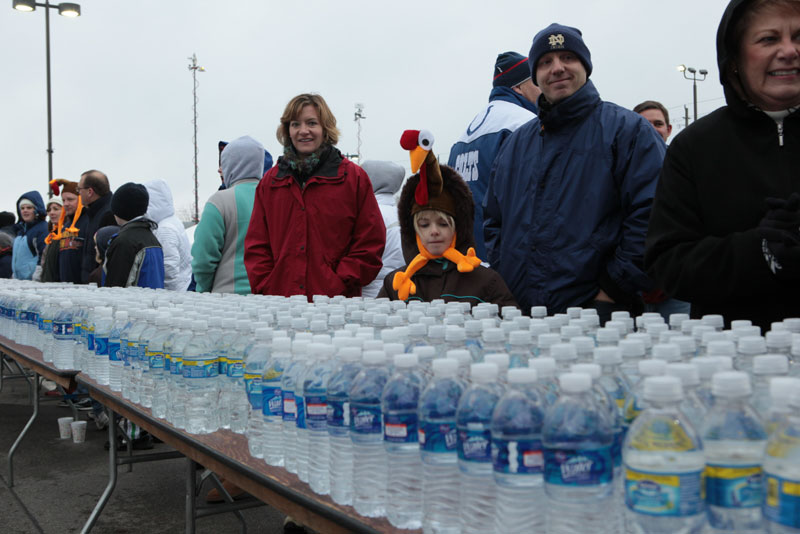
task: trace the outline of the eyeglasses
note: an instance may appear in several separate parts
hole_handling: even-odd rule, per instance
[[[90,187],[84,187],[79,186],[78,185],[77,190],[81,191],[79,190],[87,190],[92,188]]]

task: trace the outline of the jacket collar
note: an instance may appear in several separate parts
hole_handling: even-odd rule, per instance
[[[321,179],[325,181],[329,181],[333,179],[341,178],[340,173],[340,165],[344,158],[339,150],[334,147],[332,147],[327,156],[310,176],[307,182],[314,178]],[[282,155],[278,160],[278,172],[274,179],[276,181],[294,177],[294,172],[285,161]]]
[[[572,123],[583,121],[601,102],[600,95],[590,79],[585,84],[573,94],[555,105],[549,104],[542,94],[539,99],[539,105],[540,109],[539,116],[545,130],[557,130]]]
[[[505,101],[519,106],[538,115],[539,109],[537,104],[529,101],[523,96],[517,93],[513,89],[506,87],[494,87],[491,92],[489,98],[489,102],[498,101]]]
[[[99,198],[87,206],[83,206],[83,210],[87,212],[91,216],[101,211],[110,204],[113,195],[110,193],[106,195]]]

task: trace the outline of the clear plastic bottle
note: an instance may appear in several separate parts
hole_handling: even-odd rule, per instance
[[[386,515],[390,523],[397,528],[413,529],[420,528],[422,523],[422,489],[419,478],[421,467],[418,436],[418,410],[419,398],[424,385],[423,379],[418,370],[418,357],[413,354],[398,354],[394,356],[394,373],[387,382],[381,395],[381,405],[384,422],[384,444],[386,451],[388,471]]]
[[[508,383],[508,374],[510,363],[510,356],[506,353],[502,352],[500,353],[488,353],[484,355],[484,361],[487,362],[494,363],[498,369],[498,373],[497,382],[504,388]]]
[[[49,363],[53,362],[53,320],[57,311],[56,300],[48,297],[45,301],[40,317],[41,323],[41,347],[44,361]]]
[[[466,336],[465,341],[466,348],[470,352],[473,362],[477,362],[482,361],[483,349],[482,333],[483,327],[481,321],[473,319],[471,320],[466,320],[464,326]]]
[[[142,375],[140,385],[140,404],[144,407],[153,409],[153,400],[156,382],[163,379],[165,362],[164,344],[170,333],[170,316],[166,313],[159,313],[156,317],[152,327],[145,330],[142,336],[147,336],[148,340],[145,350],[145,358],[142,362]],[[160,407],[160,413],[157,417],[165,416],[166,409],[165,404]]]
[[[650,376],[662,376],[665,372],[667,364],[664,360],[649,359],[640,361],[638,365],[639,369],[638,373],[639,379],[634,385],[630,396],[626,399],[623,419],[625,425],[629,427],[639,415],[647,406],[643,393],[644,379]]]
[[[60,369],[74,369],[75,365],[74,358],[74,348],[76,335],[74,329],[74,322],[72,304],[71,300],[61,300],[58,305],[59,308],[54,317],[53,322],[53,336],[55,340],[53,346],[53,362],[54,366]]]
[[[572,365],[578,362],[577,351],[574,345],[570,343],[557,343],[550,346],[549,355],[551,357],[555,360],[557,372],[568,372],[571,366]]]
[[[244,378],[245,356],[249,347],[254,344],[252,327],[249,319],[237,319],[236,330],[237,334],[228,353],[227,360],[225,383],[227,387],[224,398],[226,403],[225,418],[229,429],[235,433],[242,434],[246,431],[249,414],[249,402],[247,395]]]
[[[348,394],[350,401],[350,436],[353,446],[354,463],[353,480],[353,506],[358,513],[366,517],[379,517],[385,515],[387,477],[386,452],[383,443],[381,396],[384,387],[389,377],[385,354],[381,351],[365,351],[363,355],[363,367],[353,380]]]
[[[136,382],[135,369],[139,365],[138,354],[138,342],[142,332],[147,325],[147,311],[134,311],[132,316],[131,325],[124,333],[127,337],[121,339],[121,344],[125,338],[126,340],[124,359],[125,363],[122,376],[122,396],[134,403],[139,403],[139,394]]]
[[[340,350],[337,357],[340,363],[339,367],[335,369],[328,383],[327,394],[327,413],[326,420],[330,446],[329,463],[330,493],[331,497],[337,504],[346,505],[351,505],[353,500],[353,447],[349,433],[350,421],[349,390],[353,380],[361,369],[361,350],[356,347],[347,347]]]
[[[170,385],[167,395],[167,420],[177,428],[185,428],[186,422],[186,382],[183,377],[183,357],[186,346],[193,336],[192,325],[194,320],[187,318],[183,318],[178,321],[178,330],[171,341],[170,354],[170,370],[169,381]]]
[[[509,370],[509,388],[498,402],[493,412],[491,427],[492,433],[492,455],[496,496],[494,531],[512,534],[520,534],[532,532],[544,532],[545,520],[543,475],[544,463],[542,450],[541,433],[547,403],[536,385],[537,377],[536,369],[522,368]]]
[[[94,353],[89,356],[94,365],[95,379],[100,385],[109,385],[109,340],[112,326],[114,321],[112,308],[106,307],[95,308],[93,329],[94,343]]]
[[[498,372],[496,364],[485,362],[471,365],[471,385],[460,398],[456,416],[458,435],[458,462],[460,474],[460,510],[461,530],[463,534],[491,532],[494,527],[495,486],[493,482],[493,474],[491,452],[491,419],[494,408],[503,390],[497,382]]]
[[[569,340],[569,343],[575,346],[578,362],[589,363],[593,360],[593,354],[595,347],[595,343],[593,338],[588,336],[575,336]]]
[[[707,413],[707,408],[698,395],[697,391],[701,383],[697,366],[690,363],[672,363],[667,365],[665,374],[669,376],[675,376],[681,380],[683,393],[683,397],[680,403],[680,409],[686,415],[693,427],[699,431],[701,429]]]
[[[514,330],[509,335],[509,346],[510,368],[524,367],[528,367],[528,361],[533,357],[531,333],[527,330]]]
[[[482,333],[483,345],[483,355],[491,353],[498,353],[505,352],[505,334],[501,328],[494,327],[484,328]],[[483,361],[483,356],[480,360]]]
[[[753,360],[755,356],[767,354],[766,341],[763,336],[745,336],[738,339],[737,352],[734,361],[734,368],[739,371],[752,372]]]
[[[762,466],[767,436],[762,420],[749,403],[751,395],[751,385],[748,375],[743,372],[729,371],[715,374],[712,378],[712,392],[716,400],[704,422],[702,433],[706,462],[706,499],[710,526],[713,532],[735,532],[739,534],[754,534],[763,532],[761,505],[764,498],[764,491]]]
[[[206,335],[208,328],[206,320],[195,320],[193,327],[193,335],[184,348],[182,370],[186,388],[185,419],[185,426],[187,433],[200,434],[213,432],[217,429],[210,426],[218,397],[217,381],[218,371],[218,362],[212,353],[212,348]]]
[[[291,360],[291,340],[287,337],[274,337],[272,341],[271,355],[264,369],[262,377],[262,404],[263,426],[264,430],[262,446],[262,451],[265,462],[270,465],[283,467],[284,463],[284,458],[282,441],[283,433],[283,401],[281,383],[283,375]]]
[[[165,420],[168,405],[167,398],[171,364],[171,357],[167,365],[169,350],[168,344],[176,325],[176,320],[165,314],[158,317],[158,329],[150,341],[150,347],[156,349],[160,354],[150,360],[150,370],[149,375],[152,381],[152,415]]]
[[[291,473],[298,474],[298,450],[300,446],[298,439],[298,418],[305,417],[301,399],[296,398],[297,379],[304,369],[307,362],[308,355],[304,348],[299,348],[297,340],[293,344],[293,359],[284,372],[281,383],[283,403],[283,428],[284,466]]]
[[[124,353],[122,347],[122,338],[123,332],[130,324],[128,319],[129,315],[127,311],[117,311],[109,335],[108,352],[109,386],[112,391],[121,391],[122,385],[122,373],[124,365]]]
[[[800,497],[798,489],[800,485],[800,420],[800,390],[795,389],[790,400],[790,412],[781,422],[768,441],[763,467],[765,479],[766,497],[763,507],[764,524],[766,532],[770,534],[800,534]]]
[[[753,369],[752,373],[753,381],[753,394],[751,403],[765,422],[771,402],[770,395],[770,383],[773,378],[788,376],[789,370],[789,361],[787,356],[782,354],[770,354],[766,355],[756,356],[753,360]]]
[[[598,405],[591,391],[592,379],[587,373],[565,373],[560,376],[560,397],[546,412],[542,436],[545,462],[544,474],[547,514],[547,533],[552,534],[572,534],[582,532],[601,534],[611,534],[616,523],[608,520],[608,511],[614,509],[613,490],[613,467],[612,446],[614,437],[613,428],[607,410]]]
[[[263,430],[264,426],[263,413],[263,376],[265,368],[271,354],[272,329],[268,327],[256,328],[255,335],[256,341],[247,351],[245,355],[244,374],[244,382],[250,407],[246,432],[250,454],[257,458],[263,458],[263,443],[264,439]]]
[[[540,357],[529,361],[529,367],[537,370],[537,377],[538,375],[537,385],[541,388],[548,406],[554,404],[559,395],[559,384],[556,375],[556,364],[554,359],[549,357]]]
[[[231,397],[233,385],[237,380],[228,377],[229,355],[231,351],[231,347],[234,342],[239,336],[237,329],[237,320],[232,317],[225,317],[222,321],[222,333],[218,337],[215,345],[213,351],[219,362],[219,375],[218,379],[220,392],[219,407],[216,415],[218,420],[218,427],[226,429],[230,429],[230,419]],[[243,371],[243,353],[232,357],[240,359],[242,363],[241,367]],[[243,325],[249,327],[249,320]]]
[[[327,430],[327,386],[333,370],[334,365],[333,356],[336,349],[330,344],[311,344],[311,354],[314,358],[301,378],[306,416],[307,447],[306,447],[308,482],[312,490],[319,495],[326,495],[330,493],[329,461],[329,438]]]
[[[631,339],[622,339],[618,345],[623,361],[620,369],[628,381],[631,386],[635,385],[639,380],[639,362],[644,361],[646,356],[646,349],[644,344],[641,340]]]
[[[702,443],[697,432],[679,407],[682,397],[681,380],[670,375],[644,378],[643,394],[647,407],[634,422],[629,431],[624,448],[626,521],[629,532],[645,534],[699,534],[706,524],[705,505],[702,495],[704,460]]]
[[[771,380],[770,385],[770,402],[764,420],[765,424],[765,428],[769,437],[773,435],[782,422],[785,417],[791,413],[791,398],[795,391],[800,391],[800,379],[789,377],[776,377]]]

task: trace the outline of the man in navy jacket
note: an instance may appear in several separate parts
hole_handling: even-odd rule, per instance
[[[638,313],[642,308],[640,293],[652,285],[642,269],[644,243],[652,200],[666,147],[646,119],[615,104],[603,101],[589,78],[592,71],[591,55],[578,29],[553,23],[535,36],[528,59],[533,81],[541,90],[538,117],[515,131],[502,147],[494,165],[484,205],[484,234],[490,264],[501,274],[524,311],[535,305],[546,305],[550,313],[562,312],[571,306],[595,307],[603,323],[615,309]]]

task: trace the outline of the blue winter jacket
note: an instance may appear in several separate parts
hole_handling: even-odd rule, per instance
[[[17,213],[19,222],[15,225],[16,237],[13,244],[12,263],[13,278],[31,280],[45,246],[45,238],[49,231],[45,220],[46,214],[45,206],[41,195],[36,191],[29,191],[21,196],[17,201]],[[29,223],[23,222],[19,208],[19,202],[23,199],[27,199],[35,205],[36,216],[35,220]]]
[[[483,236],[483,216],[482,205],[488,185],[493,162],[503,143],[516,129],[536,117],[537,106],[507,87],[494,87],[490,94],[488,105],[474,117],[460,138],[451,148],[448,165],[456,170],[470,187],[476,207],[474,221],[474,235],[476,254],[483,260],[487,259]]]
[[[503,277],[524,311],[535,305],[545,305],[552,314],[588,302],[602,289],[614,300],[623,305],[631,303],[639,291],[649,289],[651,284],[642,269],[645,238],[652,201],[666,146],[648,122],[637,114],[611,103],[602,101],[592,82],[588,81],[577,93],[551,107],[540,97],[540,117],[518,129],[504,144],[495,161],[484,206],[484,233],[490,263]]]

